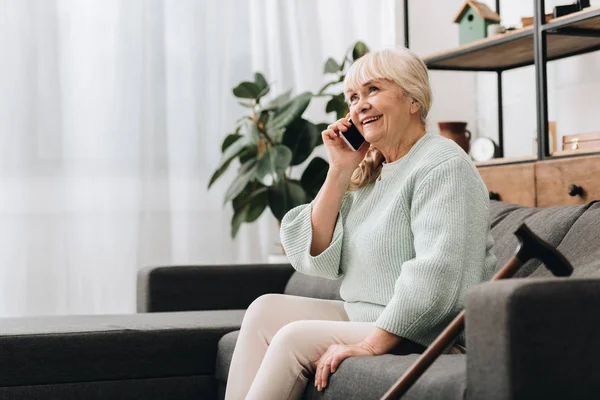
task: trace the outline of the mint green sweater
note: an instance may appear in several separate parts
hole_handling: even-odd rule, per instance
[[[314,257],[310,255],[312,237],[311,204],[301,205],[289,211],[282,220],[280,234],[282,243],[291,264],[298,272],[331,279],[343,279],[339,293],[345,302],[345,309],[351,321],[374,322],[377,327],[427,347],[464,307],[465,295],[471,286],[489,280],[495,271],[496,259],[491,250],[493,239],[490,233],[489,197],[487,189],[475,167],[465,152],[453,142],[436,134],[426,133],[407,154],[395,162],[383,165],[380,179],[354,192],[346,192],[336,223],[331,243],[322,253]],[[457,342],[464,345],[464,335]]]

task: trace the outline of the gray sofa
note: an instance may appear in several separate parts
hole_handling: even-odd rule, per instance
[[[295,273],[289,265],[235,265],[231,266],[177,266],[146,268],[138,276],[138,315],[37,317],[0,319],[0,399],[222,399],[232,354],[245,308],[257,297],[265,293],[281,293],[331,299],[339,298],[339,282],[309,277]],[[443,355],[406,395],[406,399],[559,399],[599,398],[600,394],[600,373],[595,363],[600,357],[600,201],[584,205],[538,209],[491,201],[492,230],[499,267],[513,255],[517,242],[512,232],[524,220],[532,230],[559,249],[575,266],[573,277],[566,279],[553,278],[538,261],[531,261],[522,268],[517,279],[480,284],[469,291],[466,308],[467,355]],[[304,399],[378,399],[417,357],[413,349],[400,349],[395,354],[347,359],[332,377],[329,387],[320,394],[309,384]]]

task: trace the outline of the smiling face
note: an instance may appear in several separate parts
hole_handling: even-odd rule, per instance
[[[402,89],[397,83],[384,79],[375,79],[345,91],[349,102],[351,119],[368,142],[379,148],[397,142],[399,134],[405,131],[411,120],[419,119],[418,111],[419,107]]]

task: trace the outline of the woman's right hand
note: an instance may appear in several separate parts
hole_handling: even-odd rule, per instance
[[[328,156],[330,167],[341,171],[353,172],[363,159],[370,145],[365,141],[358,151],[353,151],[345,142],[341,136],[341,132],[346,132],[351,125],[349,121],[350,113],[344,118],[340,119],[334,123],[328,126],[326,130],[322,132],[322,137]]]

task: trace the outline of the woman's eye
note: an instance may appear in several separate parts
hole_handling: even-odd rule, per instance
[[[378,88],[374,86],[371,86],[369,89],[369,90],[371,93],[374,92],[378,91]]]
[[[357,95],[353,95],[350,97],[350,101],[353,102],[357,101],[358,100],[358,96]]]

